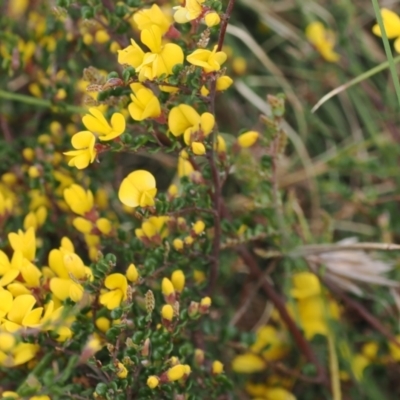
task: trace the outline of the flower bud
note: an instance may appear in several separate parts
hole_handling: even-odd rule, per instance
[[[206,153],[206,149],[203,143],[199,142],[194,142],[191,144],[191,148],[194,154],[197,155],[203,155]]]
[[[117,366],[118,370],[117,372],[117,376],[122,379],[126,378],[128,374],[128,371],[124,365],[120,362],[118,362]]]
[[[204,17],[205,23],[208,27],[212,27],[217,25],[220,23],[220,19],[219,15],[215,12],[210,12]]]
[[[127,279],[131,282],[137,282],[139,275],[136,267],[132,262],[128,267],[127,271],[126,272]]]
[[[194,240],[191,236],[188,236],[184,238],[184,242],[186,246],[187,245],[189,246],[193,244]]]
[[[192,231],[195,235],[199,235],[204,232],[205,228],[205,223],[203,221],[199,220],[194,223],[192,227]]]
[[[223,373],[224,367],[224,366],[220,361],[216,360],[212,363],[212,373],[216,375]]]
[[[240,147],[243,148],[247,148],[253,146],[254,144],[257,140],[259,136],[259,133],[255,131],[249,131],[240,135],[237,139],[237,141]]]
[[[38,178],[40,176],[40,172],[38,168],[39,167],[34,166],[30,166],[28,170],[28,174],[30,178],[35,179],[33,178]]]
[[[169,322],[172,321],[174,315],[174,311],[172,306],[169,304],[162,306],[161,314],[163,319]]]
[[[171,280],[173,285],[176,292],[180,293],[183,291],[185,284],[185,276],[182,270],[176,270],[172,273],[171,278]]]
[[[148,387],[152,389],[156,388],[159,384],[159,379],[158,377],[153,375],[154,376],[151,376],[147,379],[147,383]]]
[[[207,296],[207,297],[202,298],[200,302],[199,311],[202,314],[204,314],[208,312],[210,307],[212,303],[211,298]]]
[[[168,379],[168,382],[176,381],[180,379],[185,375],[186,369],[184,365],[177,365],[167,370],[166,375]]]
[[[176,296],[174,287],[171,281],[167,278],[163,278],[162,283],[162,292],[164,296],[165,301],[170,304],[174,304],[175,302]]]
[[[188,313],[189,317],[194,318],[199,314],[199,303],[197,302],[192,301],[189,306],[188,309]]]
[[[204,352],[202,349],[195,349],[195,351],[194,355],[195,361],[197,365],[201,366],[204,362],[205,357]]]
[[[148,357],[150,353],[150,348],[151,342],[149,338],[147,338],[144,342],[141,352],[141,355],[144,357]]]
[[[175,239],[174,239],[172,244],[175,249],[175,250],[180,251],[182,250],[184,246],[184,242],[181,239],[177,238]]]

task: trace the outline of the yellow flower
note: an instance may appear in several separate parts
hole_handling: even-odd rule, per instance
[[[266,400],[296,400],[296,397],[291,393],[285,389],[284,388],[274,387],[266,387],[262,397]]]
[[[150,172],[143,170],[138,170],[129,174],[122,182],[119,189],[118,196],[121,202],[125,205],[131,207],[141,207],[154,206],[154,198],[157,192],[155,178]]]
[[[147,383],[148,387],[152,389],[156,388],[159,384],[159,378],[156,376],[149,376],[148,380],[147,378]]]
[[[181,239],[177,238],[173,240],[173,244],[172,242],[174,248],[179,251],[183,249],[184,245],[184,243]]]
[[[32,261],[34,260],[36,252],[36,242],[35,231],[33,227],[31,227],[25,232],[21,231],[23,230],[18,230],[18,233],[9,233],[8,238],[10,242],[11,247],[15,252],[20,251],[27,260]]]
[[[158,217],[153,216],[145,220],[142,224],[140,229],[135,229],[135,233],[138,238],[144,240],[148,239],[152,242],[156,243],[160,243],[161,239],[165,238],[168,234],[168,230],[166,224],[170,218],[166,216],[162,216]]]
[[[132,103],[129,104],[128,109],[130,114],[133,119],[137,121],[141,121],[148,118],[155,118],[159,117],[161,113],[161,109],[160,104],[158,98],[154,94],[152,90],[145,87],[139,83],[132,83],[130,86],[135,95],[131,95]]]
[[[203,11],[201,4],[205,1],[203,0],[185,0],[185,7],[179,6],[173,8],[175,9],[174,18],[175,22],[182,24],[199,18]]]
[[[335,44],[335,37],[334,32],[330,30],[325,28],[321,22],[316,21],[309,24],[306,28],[305,34],[307,38],[310,42],[327,62],[337,62],[339,59],[339,54],[333,51]]]
[[[389,344],[389,352],[394,361],[400,361],[400,347],[390,341]],[[396,335],[396,340],[399,341],[400,341],[400,335]],[[1,315],[1,309],[0,311],[0,317]],[[1,291],[0,294],[1,296]],[[1,305],[1,301],[0,303]]]
[[[176,381],[180,379],[185,375],[186,369],[184,365],[180,364],[179,364],[167,370],[166,373],[167,377],[169,382]]]
[[[24,343],[19,343],[6,353],[7,352],[0,351],[0,365],[7,367],[12,367],[24,364],[33,359],[40,348],[40,346],[36,344]],[[7,393],[9,397],[12,397],[14,392],[4,392],[3,391],[2,398],[7,397],[5,394]]]
[[[205,229],[205,223],[203,221],[199,220],[195,222],[192,227],[193,232],[195,235],[199,235],[203,233]]]
[[[163,36],[169,29],[170,25],[170,21],[162,11],[157,4],[153,4],[150,8],[146,9],[142,9],[134,14],[133,19],[137,27],[140,31],[151,28],[152,25],[157,25],[160,31]]]
[[[161,314],[162,318],[168,321],[172,321],[174,315],[174,311],[172,306],[169,304],[165,304],[167,305],[163,305],[161,312]]]
[[[98,329],[103,332],[108,332],[106,331],[110,328],[111,324],[110,320],[105,317],[100,317],[96,319],[95,324]]]
[[[240,373],[249,374],[261,371],[266,368],[266,364],[264,360],[260,357],[252,353],[244,353],[246,354],[239,355],[234,358],[232,362],[232,368],[234,372]]]
[[[139,74],[139,81],[152,80],[164,74],[171,75],[174,66],[178,64],[182,64],[184,60],[184,55],[182,49],[177,45],[173,43],[168,43],[162,46],[162,34],[160,29],[157,25],[153,25],[149,28],[141,31],[141,42],[147,46],[150,50],[150,52],[146,53],[142,63],[135,69]]]
[[[176,270],[172,273],[171,277],[171,281],[176,292],[180,293],[183,291],[185,284],[185,276],[182,270]]]
[[[131,41],[131,45],[122,50],[118,50],[118,63],[121,64],[126,64],[132,67],[136,68],[140,65],[142,64],[145,53],[143,51],[132,38]]]
[[[206,14],[204,18],[205,23],[208,27],[212,27],[218,25],[220,22],[220,18],[217,12],[210,12]]]
[[[6,197],[0,190],[0,216],[4,216],[12,211],[13,206],[13,202],[11,198],[10,197]]]
[[[249,131],[240,135],[237,139],[237,141],[240,147],[243,148],[247,148],[253,146],[254,144],[257,140],[259,136],[259,133],[255,131]]]
[[[394,43],[395,50],[400,54],[400,18],[397,14],[390,10],[385,8],[381,8],[381,14],[386,34],[389,39],[396,39]],[[375,35],[382,37],[382,33],[378,24],[373,26],[372,30]]]
[[[104,116],[101,111],[93,107],[88,110],[93,115],[87,114],[82,118],[82,122],[88,130],[98,135],[100,140],[107,141],[114,139],[124,133],[126,125],[124,116],[120,113],[114,113],[111,118],[111,126],[108,122]]]
[[[23,225],[26,230],[30,228],[31,227],[36,230],[43,225],[47,217],[47,210],[45,206],[40,206],[36,211],[32,211],[28,213],[24,219],[24,221]]]
[[[226,153],[227,148],[225,140],[221,135],[217,135],[217,139],[215,145],[215,150],[216,150],[218,154],[222,155]]]
[[[104,285],[109,291],[100,295],[100,304],[104,305],[110,310],[112,310],[120,305],[122,301],[127,300],[127,288],[128,284],[125,276],[119,273],[115,273],[108,276],[105,280]]]
[[[4,329],[9,332],[14,332],[23,327],[34,327],[40,325],[40,321],[42,316],[43,307],[33,309],[34,305],[36,304],[36,300],[34,296],[29,294],[24,294],[15,298],[3,324]]]
[[[320,283],[318,278],[315,274],[308,272],[300,272],[302,273],[297,273],[293,275],[292,280],[293,284],[293,288],[291,292],[292,297],[299,299],[303,299],[321,294],[321,288]]]
[[[63,238],[61,248],[51,250],[49,257],[49,266],[56,276],[50,279],[50,290],[56,298],[62,301],[70,297],[75,302],[80,301],[83,295],[83,287],[74,280],[85,280],[93,278],[90,268],[86,267],[80,257],[74,253],[73,245],[69,241],[67,238]],[[71,279],[71,275],[73,276],[73,280]]]
[[[317,334],[326,335],[328,332],[327,317],[328,319],[328,311],[325,306],[323,299],[319,296],[311,296],[298,301],[297,307],[302,327],[305,333],[306,339],[311,339]]]
[[[286,336],[283,332],[279,332],[275,327],[267,325],[262,327],[257,330],[256,335],[256,341],[249,349],[254,353],[261,353],[262,357],[266,360],[274,361],[279,359],[283,357],[287,354],[289,348]]]
[[[227,57],[226,53],[222,51],[217,51],[217,46],[214,46],[212,51],[205,49],[198,49],[194,51],[194,52],[187,56],[187,61],[192,64],[200,67],[207,73],[220,70],[222,64],[226,61]]]
[[[68,163],[69,166],[73,166],[79,169],[84,169],[91,163],[95,160],[97,153],[95,147],[96,137],[89,131],[82,131],[75,134],[71,139],[71,144],[75,150],[68,151],[62,154],[72,157]]]
[[[212,373],[216,375],[223,373],[224,369],[224,366],[220,361],[216,360],[212,363]]]
[[[83,216],[87,213],[92,210],[94,201],[93,195],[90,190],[85,191],[84,188],[76,184],[74,184],[64,190],[64,199],[73,212],[79,215]]]
[[[127,377],[128,373],[128,371],[124,365],[120,362],[118,362],[117,367],[118,367],[117,376],[121,379],[123,379]]]
[[[216,84],[216,90],[219,91],[223,91],[227,89],[232,85],[233,81],[229,76],[225,75],[218,78],[217,77]]]
[[[215,118],[211,113],[205,112],[200,116],[194,108],[185,104],[181,104],[171,109],[168,118],[168,125],[171,132],[174,136],[184,135],[184,140],[187,145],[191,145],[192,151],[199,156],[205,153],[205,148],[202,142],[213,130],[215,123]]]

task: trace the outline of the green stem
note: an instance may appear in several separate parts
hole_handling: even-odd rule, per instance
[[[355,85],[390,67],[390,61],[386,61],[363,73],[354,78],[346,83],[339,86],[322,97],[318,102],[312,109],[313,113],[323,104],[328,100],[345,90]],[[400,61],[400,55],[395,58],[391,58],[394,65],[398,64]]]
[[[45,99],[41,99],[31,96],[0,90],[0,99],[12,100],[40,107],[51,108],[56,112],[86,113],[87,109],[78,106],[66,105],[65,104],[58,106],[54,104],[50,101]]]
[[[37,376],[41,376],[44,370],[52,360],[54,356],[53,352],[48,352],[43,357],[35,367],[29,374],[23,383],[18,387],[17,392],[20,396],[30,395],[37,391],[37,388],[34,383]]]
[[[391,49],[384,25],[378,2],[378,0],[372,0],[372,2],[377,21],[380,28],[381,33],[385,51],[387,58],[388,58],[389,66],[394,84],[397,97],[399,105],[400,107],[400,85]]]

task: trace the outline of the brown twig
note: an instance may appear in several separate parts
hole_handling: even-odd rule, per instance
[[[383,335],[390,341],[400,347],[400,343],[392,332],[382,324],[380,320],[373,315],[359,302],[355,300],[349,296],[326,278],[320,276],[320,278],[323,282],[325,286],[329,288],[329,290],[342,300],[347,306],[355,311],[372,327],[378,331]]]
[[[316,366],[317,372],[316,382],[317,381],[328,386],[329,382],[325,370],[318,361],[310,345],[306,340],[287,310],[284,299],[279,295],[271,284],[264,278],[263,274],[258,265],[257,262],[247,248],[243,246],[240,246],[237,251],[240,256],[249,268],[251,275],[258,279],[263,279],[262,287],[265,293],[277,309],[283,321],[291,333],[297,345],[308,361]]]
[[[217,167],[214,146],[217,139],[216,135],[217,129],[214,128],[211,138],[212,144],[211,150],[208,153],[208,158],[212,173],[213,189],[213,203],[216,214],[214,216],[214,236],[212,248],[212,261],[209,276],[209,280],[207,290],[207,294],[212,294],[218,277],[219,262],[221,235],[221,213],[222,187],[218,167]],[[228,22],[233,10],[235,0],[229,0],[229,2],[222,22],[217,45],[217,51],[221,50],[223,45]],[[212,79],[210,87],[210,96],[209,111],[215,116],[216,79]]]

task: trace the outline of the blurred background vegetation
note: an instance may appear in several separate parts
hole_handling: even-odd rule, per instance
[[[365,74],[387,60],[381,39],[371,32],[376,19],[372,5],[368,0],[318,0],[237,0],[230,23],[224,49],[228,54],[227,73],[234,78],[234,85],[217,100],[217,117],[220,129],[228,142],[233,140],[232,134],[248,128],[263,131],[264,127],[259,114],[271,114],[267,95],[285,94],[286,112],[283,127],[287,137],[286,152],[278,161],[275,182],[281,190],[285,221],[280,234],[255,242],[255,251],[263,268],[271,270],[271,281],[282,283],[283,290],[288,290],[288,273],[304,268],[304,261],[292,256],[276,262],[270,250],[276,249],[279,235],[279,249],[288,252],[300,246],[322,243],[329,244],[354,236],[361,242],[396,243],[400,241],[400,220],[399,216],[400,186],[399,162],[400,154],[399,105],[388,67],[370,77]],[[17,92],[24,95],[36,95],[33,83],[40,80],[42,93],[38,98],[54,98],[61,87],[66,91],[66,103],[77,107],[81,104],[82,92],[75,83],[82,79],[83,67],[93,66],[110,72],[119,68],[113,51],[101,52],[81,41],[75,48],[61,35],[57,18],[49,18],[47,28],[50,36],[59,41],[56,55],[43,50],[42,69],[33,67],[16,76],[8,75],[13,69],[12,39],[5,29],[13,22],[1,17],[0,43],[3,69],[0,89],[1,131],[3,135],[0,151],[0,174],[7,173],[21,149],[37,140],[31,134],[48,130],[49,123],[56,120],[67,130],[70,116],[79,110],[72,108],[56,114],[48,107],[33,107],[25,101],[6,98],[5,92]],[[102,160],[102,169],[92,168],[88,173],[98,182],[109,180],[103,171],[109,161],[111,167],[119,156],[116,182],[135,168],[145,168],[155,174],[161,190],[166,189],[174,179],[175,159],[168,155],[117,155]],[[400,395],[398,380],[399,366],[395,363],[377,364],[367,367],[368,378],[359,386],[343,387],[345,399],[397,399]],[[384,286],[374,286],[373,291],[363,291],[363,298],[356,299],[396,335],[400,327],[398,295]],[[351,329],[334,328],[337,340],[345,340],[356,352],[369,340],[388,348],[388,338],[375,330],[357,314],[345,310],[344,317]],[[226,284],[221,293],[220,304],[233,303],[233,309],[238,309],[248,294],[248,287],[241,282],[247,271],[240,261],[227,255],[221,275]],[[245,184],[258,191],[254,170],[259,164],[243,157],[239,178],[229,180],[224,190],[231,208],[237,212],[254,206],[253,201],[242,194],[241,186]],[[340,56],[335,63],[325,60],[305,35],[307,25],[318,20],[335,36],[335,50]],[[265,296],[260,294],[252,299],[244,316],[239,319],[237,325],[245,341],[248,333],[265,321]],[[297,390],[299,400],[328,398],[325,389],[299,383]],[[397,255],[380,255],[397,266],[390,272],[392,281],[400,280]],[[400,1],[381,1],[380,5],[400,12]],[[56,72],[60,65],[69,73],[59,81],[51,74],[52,67]],[[313,107],[328,93],[335,89],[339,92],[313,111]],[[316,340],[315,346],[321,359],[327,360],[327,349]],[[257,161],[263,154],[262,149],[255,147],[250,157]],[[29,7],[38,11],[48,6],[35,0]],[[7,145],[15,138],[23,138],[17,148]],[[39,36],[37,21],[30,21],[31,27]],[[55,4],[52,14],[62,13],[62,9]],[[50,82],[43,79],[45,70],[50,71]],[[349,87],[343,86],[357,78],[361,81]],[[271,201],[270,206],[273,215],[276,204]],[[12,28],[17,33],[21,28],[14,24]],[[268,226],[269,219],[258,221]],[[5,1],[2,11],[8,6]]]

